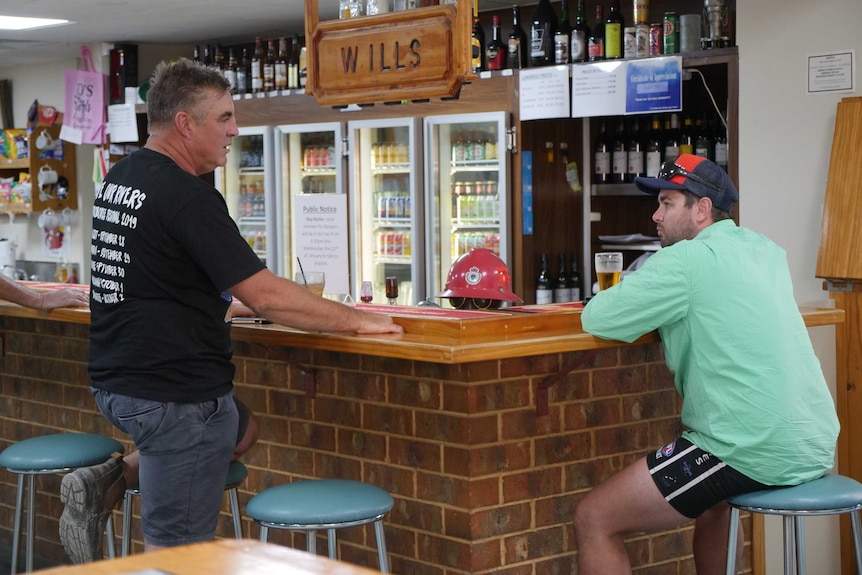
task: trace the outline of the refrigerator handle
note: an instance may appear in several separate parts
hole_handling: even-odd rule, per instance
[[[348,158],[349,156],[349,138],[346,134],[345,136],[342,136],[342,157],[344,158]]]
[[[517,153],[517,145],[516,130],[516,126],[511,126],[507,131],[507,148],[511,154]]]

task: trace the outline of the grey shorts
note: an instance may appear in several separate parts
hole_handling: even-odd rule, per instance
[[[230,459],[236,445],[239,419],[236,404],[231,393],[219,398],[199,403],[160,402],[131,397],[91,388],[98,406],[107,419],[130,436],[140,454],[139,487],[141,491],[141,513],[144,538],[147,543],[170,547],[214,539]]]

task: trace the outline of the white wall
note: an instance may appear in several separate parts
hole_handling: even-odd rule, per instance
[[[837,103],[844,97],[859,97],[859,92],[831,95],[806,95],[807,55],[852,49],[862,57],[862,36],[858,33],[862,19],[862,4],[857,0],[758,0],[737,3],[737,39],[740,57],[740,224],[767,234],[788,252],[797,301],[807,303],[828,300],[828,294],[821,289],[822,281],[814,277],[819,241],[821,218]],[[810,572],[825,575],[839,574],[837,520],[819,518],[808,522],[807,536]],[[835,375],[834,328],[817,328],[809,331],[834,393]],[[780,523],[770,521],[768,529],[769,546],[768,575],[781,573]],[[860,73],[858,64],[853,74]]]

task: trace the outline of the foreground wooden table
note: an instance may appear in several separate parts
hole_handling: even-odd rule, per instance
[[[311,554],[275,544],[251,540],[218,539],[214,541],[138,554],[127,557],[79,565],[58,567],[39,571],[43,575],[261,575],[307,575],[316,574],[339,575],[380,575],[377,571]]]

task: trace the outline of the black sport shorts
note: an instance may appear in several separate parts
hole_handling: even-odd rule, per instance
[[[768,486],[753,480],[734,469],[715,456],[702,450],[686,439],[680,438],[647,456],[647,464],[653,480],[665,499],[680,513],[689,518],[695,518],[718,503],[732,496],[770,488]]]

